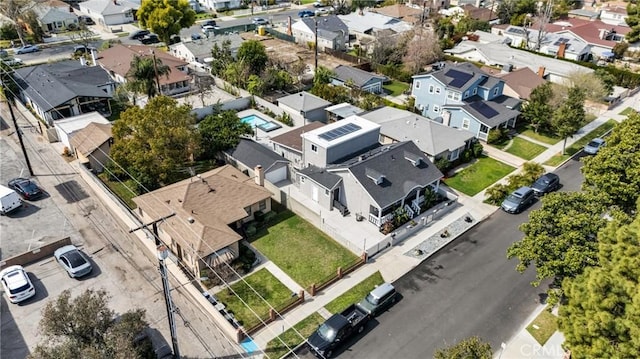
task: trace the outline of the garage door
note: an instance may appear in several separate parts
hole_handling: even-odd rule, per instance
[[[265,175],[265,179],[274,184],[287,179],[287,166],[283,166],[279,168],[271,171]]]

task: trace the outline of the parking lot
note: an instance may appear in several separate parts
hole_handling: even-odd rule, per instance
[[[128,230],[123,228],[92,194],[70,164],[62,158],[60,144],[49,144],[36,132],[30,132],[27,121],[18,117],[19,124],[23,130],[25,143],[35,174],[32,178],[48,193],[42,199],[28,203],[14,214],[0,217],[0,240],[2,259],[35,248],[44,242],[69,236],[72,243],[76,245],[89,257],[94,269],[90,275],[80,280],[70,278],[52,256],[24,266],[37,291],[34,297],[20,304],[10,304],[2,292],[0,353],[6,358],[24,358],[43,339],[38,329],[42,309],[47,302],[55,299],[63,290],[68,289],[74,296],[89,288],[103,289],[110,294],[109,307],[119,314],[135,308],[144,308],[150,328],[149,333],[156,349],[166,345],[171,346],[165,303],[156,261],[144,254],[136,244]],[[179,313],[175,316],[181,354],[186,357],[202,358],[237,355],[239,347],[230,343],[184,293],[181,287],[188,283],[179,283],[171,276],[172,296]],[[16,176],[30,177],[15,134],[5,121],[0,119],[1,130],[0,143],[0,181],[4,183]],[[1,119],[10,118],[4,103],[0,105]]]

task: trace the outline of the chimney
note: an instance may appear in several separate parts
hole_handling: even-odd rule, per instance
[[[538,72],[538,76],[542,78],[544,78],[545,74],[546,68],[542,66],[540,66]]]
[[[565,53],[567,45],[565,42],[562,42],[559,46],[558,48],[557,55],[558,58],[563,58],[565,57]]]
[[[261,165],[257,165],[254,170],[255,178],[255,183],[260,186],[264,186],[264,173],[263,169]]]
[[[287,35],[292,36],[292,20],[291,16],[288,16],[287,21]]]
[[[97,54],[97,50],[95,48],[91,48],[91,59],[92,57],[93,66],[97,66],[97,58],[98,58]]]

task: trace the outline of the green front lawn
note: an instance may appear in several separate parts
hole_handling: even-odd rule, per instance
[[[565,149],[566,154],[562,155],[561,153],[556,154],[543,164],[550,166],[557,166],[581,150],[582,150],[585,145],[594,138],[602,136],[610,131],[618,123],[614,120],[609,118],[609,120],[593,130],[571,145]]]
[[[383,85],[383,88],[388,91],[391,96],[398,96],[402,94],[407,90],[409,89],[409,84],[395,80],[392,80],[390,83]]]
[[[480,192],[508,174],[515,170],[515,168],[496,160],[486,156],[481,156],[476,162],[449,178],[445,179],[445,183],[449,186],[467,195],[472,196]]]
[[[242,324],[245,328],[249,328],[261,322],[256,316],[256,314],[263,319],[268,316],[270,305],[277,309],[292,301],[292,292],[265,268],[260,270],[244,278],[244,281],[237,282],[230,287],[233,291],[228,288],[216,294],[219,300],[226,305],[227,309],[231,311]],[[268,303],[270,304],[265,303],[265,299]]]
[[[533,159],[538,155],[545,151],[547,148],[538,144],[534,143],[518,137],[514,137],[512,140],[511,146],[505,151],[507,152],[524,159],[529,160]]]
[[[378,285],[385,283],[379,271],[375,273],[333,300],[324,307],[333,314],[340,312],[345,309],[350,305],[358,302],[361,300]]]
[[[547,134],[537,133],[531,129],[527,129],[520,133],[522,135],[546,144],[553,145],[557,143],[561,140],[561,138],[552,136]]]
[[[266,229],[260,230],[254,237],[252,244],[264,255],[273,262],[299,284],[304,288],[308,288],[311,284],[318,283],[337,272],[337,268],[346,266],[356,261],[357,257],[314,226],[297,215],[293,215],[289,210],[279,214],[275,221],[277,223]]]
[[[632,108],[630,107],[628,107],[619,113],[621,115],[627,116],[631,114],[636,111]]]
[[[536,340],[540,345],[544,345],[548,340],[555,332],[558,328],[557,321],[557,317],[551,313],[545,308],[534,320],[526,329]]]
[[[139,195],[135,192],[137,188],[136,182],[132,179],[128,179],[124,181],[111,180],[107,172],[103,172],[97,175],[102,181],[102,182],[108,186],[110,190],[116,194],[130,209],[134,209],[138,207],[131,199]]]
[[[270,341],[267,346],[265,353],[269,358],[280,358],[288,353],[290,349],[292,349],[301,343],[315,331],[318,327],[318,326],[324,322],[324,318],[316,312],[312,314],[296,324],[294,326]]]

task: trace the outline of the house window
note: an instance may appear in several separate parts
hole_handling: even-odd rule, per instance
[[[462,128],[465,129],[469,129],[470,125],[470,120],[468,118],[464,118],[462,124]]]
[[[266,209],[266,200],[263,200],[259,202],[259,210],[262,211]]]
[[[301,177],[300,178],[301,183],[305,183],[305,177],[303,176]]]
[[[450,161],[454,161],[458,159],[460,152],[460,148],[458,148],[450,152],[448,159]]]
[[[447,98],[451,100],[458,101],[460,100],[460,93],[452,91],[447,91]]]
[[[433,112],[435,113],[439,113],[440,111],[440,110],[438,105],[434,105],[433,108]]]
[[[377,217],[379,216],[379,208],[375,207],[370,205],[370,211],[369,213]]]
[[[436,87],[435,90],[436,94],[440,94],[441,93],[441,89],[440,87]]]
[[[465,98],[469,97],[469,91],[465,91],[464,98]]]
[[[472,93],[474,94],[472,95],[476,95],[477,93],[477,88],[474,88]]]
[[[418,89],[420,88],[420,81],[416,81],[415,84],[415,88]]]
[[[429,85],[429,93],[434,93],[434,87],[433,85]]]
[[[483,133],[488,133],[489,129],[486,125],[482,124],[480,128],[480,132]]]
[[[329,190],[326,190],[325,188],[325,196],[327,196],[328,198],[329,194]]]
[[[495,97],[498,93],[498,88],[495,88],[493,92],[493,94]]]
[[[244,209],[247,213],[248,216],[251,216],[252,214],[252,210],[251,206],[247,206],[249,207],[245,207]]]
[[[317,153],[318,149],[316,145],[314,144],[311,145],[311,150],[315,153]]]

